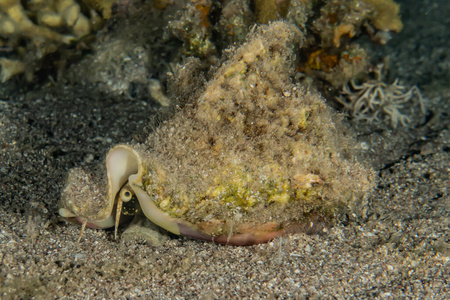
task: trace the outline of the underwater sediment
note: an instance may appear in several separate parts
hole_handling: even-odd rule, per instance
[[[337,211],[350,206],[374,187],[374,171],[358,160],[353,139],[341,122],[341,116],[328,107],[320,95],[292,82],[290,77],[294,72],[295,50],[303,41],[303,34],[295,27],[280,22],[253,28],[244,44],[238,48],[228,50],[228,58],[192,98],[185,99],[173,116],[152,131],[144,143],[115,147],[107,157],[108,164],[118,151],[128,151],[127,158],[133,165],[129,179],[125,175],[117,188],[112,188],[114,167],[98,167],[94,175],[78,168],[71,171],[61,202],[62,216],[77,217],[79,221],[100,224],[108,218],[116,220],[115,209],[123,187],[130,185],[129,191],[137,196],[140,208],[145,211],[143,201],[152,201],[159,213],[179,226],[178,231],[165,228],[175,233],[197,238],[196,234],[186,233],[184,226],[200,234],[226,242],[249,239],[239,244],[264,242],[277,235],[302,229],[313,220],[331,221]],[[175,90],[181,91],[192,76],[187,65],[174,77]],[[193,89],[187,84],[185,89]]]

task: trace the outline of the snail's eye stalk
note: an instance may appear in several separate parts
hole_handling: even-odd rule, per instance
[[[117,239],[118,225],[119,227],[120,217],[122,212],[122,208],[123,202],[129,202],[133,197],[133,193],[130,187],[127,182],[122,188],[119,193],[118,196],[116,213],[115,222],[115,239]]]

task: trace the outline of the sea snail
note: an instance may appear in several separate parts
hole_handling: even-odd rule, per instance
[[[349,131],[342,123],[342,117],[327,106],[320,95],[292,82],[294,49],[294,41],[303,41],[299,30],[282,22],[273,22],[267,26],[255,27],[242,47],[230,51],[230,56],[198,93],[193,93],[185,105],[148,135],[147,140],[140,144],[115,146],[108,153],[105,164],[92,168],[89,172],[79,168],[71,169],[62,195],[59,212],[61,216],[73,219],[87,227],[106,228],[115,227],[116,237],[119,224],[128,221],[130,216],[138,212],[155,224],[174,234],[218,243],[236,245],[250,245],[266,242],[287,232],[320,232],[339,210],[356,205],[375,185],[375,174],[371,168],[357,160],[354,140],[344,133]],[[177,76],[187,76],[182,80],[173,80],[186,88],[192,76],[188,63]]]

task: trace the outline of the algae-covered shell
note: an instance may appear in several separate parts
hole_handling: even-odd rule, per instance
[[[97,215],[88,209],[93,187],[85,187],[88,198],[76,193],[80,203],[84,198],[87,204],[78,204],[77,209],[73,209],[74,190],[79,191],[83,188],[68,188],[64,190],[61,212],[62,216],[76,216],[94,226],[115,225],[121,220],[122,204],[128,203],[134,194],[138,201],[137,209],[141,209],[149,220],[171,232],[199,239],[234,245],[247,245],[264,242],[284,233],[308,229],[319,220],[330,221],[338,208],[349,205],[373,187],[373,171],[356,161],[352,139],[344,134],[346,128],[342,126],[340,117],[328,107],[320,96],[292,83],[290,78],[294,44],[302,42],[302,36],[296,29],[281,22],[275,22],[268,26],[262,26],[252,31],[247,42],[231,53],[230,58],[216,72],[199,98],[192,99],[179,111],[152,132],[145,143],[133,145],[119,145],[110,150],[106,160],[107,178],[103,177],[104,189],[108,185],[103,208],[95,207]],[[67,186],[78,185],[80,181],[69,181]],[[180,82],[189,82],[181,77]]]

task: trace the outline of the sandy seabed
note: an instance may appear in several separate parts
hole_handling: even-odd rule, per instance
[[[405,1],[400,0],[405,28],[383,49],[373,48],[373,56],[390,56],[392,75],[409,85],[420,85],[429,111],[426,120],[413,128],[383,129],[367,126],[357,127],[359,143],[364,143],[367,156],[379,173],[379,185],[365,203],[322,236],[298,234],[279,238],[267,244],[249,247],[229,247],[172,237],[161,247],[151,247],[144,243],[115,241],[111,231],[87,230],[80,243],[76,244],[80,227],[67,223],[57,215],[57,204],[67,170],[84,162],[101,159],[105,152],[116,143],[130,141],[143,125],[154,110],[150,104],[134,99],[123,102],[86,94],[70,87],[58,90],[41,87],[20,94],[13,82],[1,86],[0,111],[0,294],[2,299],[113,299],[128,299],[140,297],[148,299],[226,299],[230,298],[281,299],[407,298],[442,299],[450,298],[450,129],[450,90],[449,21],[445,13],[450,7],[447,1]]]

